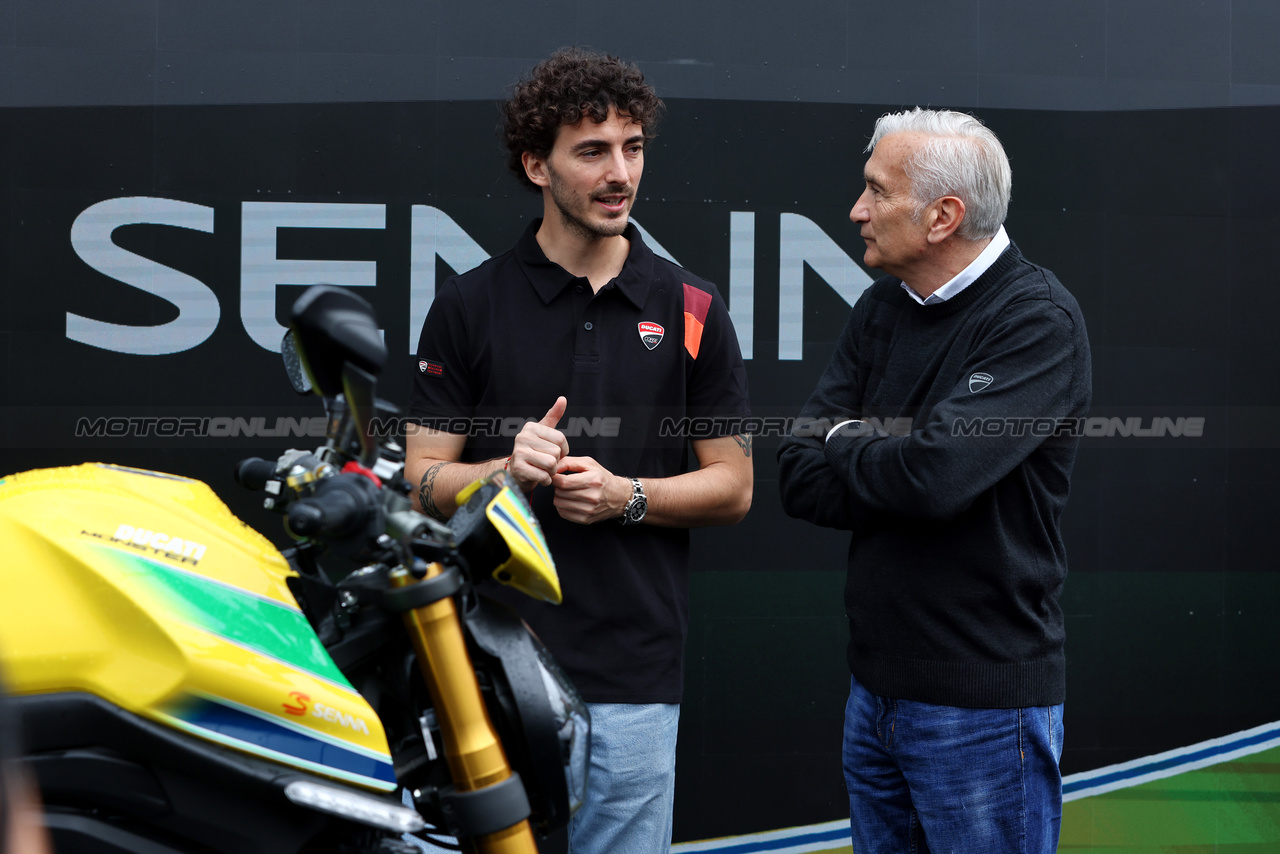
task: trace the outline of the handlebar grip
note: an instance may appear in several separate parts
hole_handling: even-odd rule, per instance
[[[296,537],[309,537],[344,538],[361,531],[376,512],[376,497],[370,483],[365,478],[353,475],[342,475],[321,481],[319,490],[315,496],[297,500],[288,507],[285,520],[288,531]]]
[[[270,479],[275,475],[277,463],[255,457],[251,457],[240,461],[236,466],[234,476],[237,483],[248,489],[256,491],[262,490]]]

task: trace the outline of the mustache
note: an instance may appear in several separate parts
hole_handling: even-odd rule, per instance
[[[609,196],[623,196],[630,199],[634,194],[634,189],[627,185],[610,185],[592,194],[592,199],[598,199]]]

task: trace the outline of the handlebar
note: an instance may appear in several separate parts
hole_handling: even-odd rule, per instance
[[[238,484],[250,490],[257,491],[264,489],[267,482],[275,475],[277,466],[275,462],[256,457],[252,457],[240,461],[236,466],[234,473],[234,478]]]
[[[318,481],[315,496],[299,499],[290,505],[286,514],[286,527],[296,537],[323,537],[327,539],[340,539],[358,534],[376,519],[378,508],[377,487],[364,476],[352,474],[342,474]]]
[[[340,472],[335,467],[343,461],[341,455],[290,450],[274,462],[257,458],[242,459],[234,469],[235,479],[245,488],[269,492],[263,506],[284,515],[285,530],[295,539],[316,541],[335,554],[357,560],[384,559],[383,553],[388,546],[386,532],[399,544],[415,532],[418,524],[405,526],[400,518],[408,505],[403,489],[388,489],[379,476],[350,460],[345,461]],[[420,522],[423,517],[410,513],[413,522]]]

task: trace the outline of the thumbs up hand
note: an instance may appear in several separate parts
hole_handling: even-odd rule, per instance
[[[508,467],[509,474],[523,490],[529,492],[537,485],[550,485],[561,459],[570,454],[567,439],[557,427],[567,408],[567,399],[560,395],[541,420],[526,422],[516,437]]]

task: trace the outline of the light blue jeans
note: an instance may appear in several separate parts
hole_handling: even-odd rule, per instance
[[[571,820],[569,854],[660,854],[669,851],[671,845],[677,734],[680,708],[678,704],[591,704],[591,761],[585,802]]]
[[[1059,765],[1063,740],[1062,705],[1016,709],[967,709],[880,697],[869,692],[853,678],[846,711],[843,762],[849,797],[854,854],[900,853],[927,854],[994,852],[1001,854],[1051,854],[1056,851],[1061,820],[1062,792]]]

